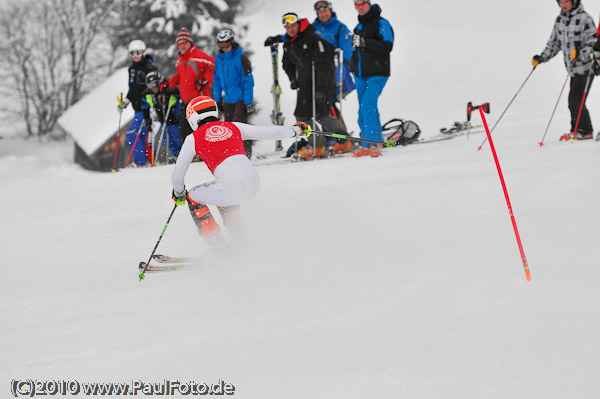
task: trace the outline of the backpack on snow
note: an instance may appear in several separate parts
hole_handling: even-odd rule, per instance
[[[393,146],[406,145],[413,143],[417,141],[421,133],[419,126],[415,122],[406,120],[406,121],[398,118],[394,118],[386,123],[382,127],[382,134],[385,142],[391,141]]]

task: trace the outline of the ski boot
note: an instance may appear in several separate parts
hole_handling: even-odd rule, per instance
[[[187,202],[193,220],[198,230],[199,234],[213,245],[219,247],[224,243],[223,239],[220,232],[220,228],[207,205],[196,202],[187,193]]]

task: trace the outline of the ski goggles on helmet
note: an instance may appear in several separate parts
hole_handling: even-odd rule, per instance
[[[359,1],[355,1],[355,8],[359,8],[365,5],[366,4],[371,4],[370,1],[358,0]]]
[[[221,49],[227,49],[232,47],[232,44],[229,42],[223,42],[218,44]]]
[[[331,9],[332,7],[332,6],[331,2],[327,1],[317,1],[314,5],[314,10],[318,12],[318,11],[322,9],[327,8]]]
[[[293,13],[287,13],[282,16],[282,24],[284,27],[288,25],[289,24],[293,24],[299,22],[299,19],[297,14]]]
[[[145,51],[139,50],[132,50],[134,51],[130,51],[129,53],[131,57],[140,56],[142,56],[144,52]]]

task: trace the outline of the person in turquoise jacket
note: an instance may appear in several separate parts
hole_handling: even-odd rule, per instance
[[[253,92],[254,82],[251,64],[248,58],[243,52],[242,48],[239,44],[235,42],[234,33],[228,29],[220,31],[217,35],[217,41],[220,48],[219,52],[215,58],[215,72],[213,84],[214,99],[223,113],[224,120],[228,122],[238,122],[247,123],[248,115],[255,111],[253,104]],[[251,158],[252,148],[252,140],[245,140],[244,145],[248,158]]]

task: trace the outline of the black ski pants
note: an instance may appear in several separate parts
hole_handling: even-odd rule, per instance
[[[571,128],[570,132],[574,131],[578,116],[581,108],[581,114],[577,128],[577,132],[586,135],[594,132],[589,112],[585,103],[582,105],[582,101],[584,93],[586,90],[586,84],[588,81],[588,74],[583,75],[573,75],[570,82],[570,89],[568,103],[569,101],[569,108],[571,116]],[[586,102],[589,95],[594,76],[592,73],[589,78],[589,83],[587,86]]]
[[[223,103],[223,111],[224,121],[231,122],[235,122],[248,123],[248,115],[247,108],[243,101],[244,100],[240,100],[234,104]],[[252,140],[243,140],[244,148],[248,158],[251,159],[253,142]]]

